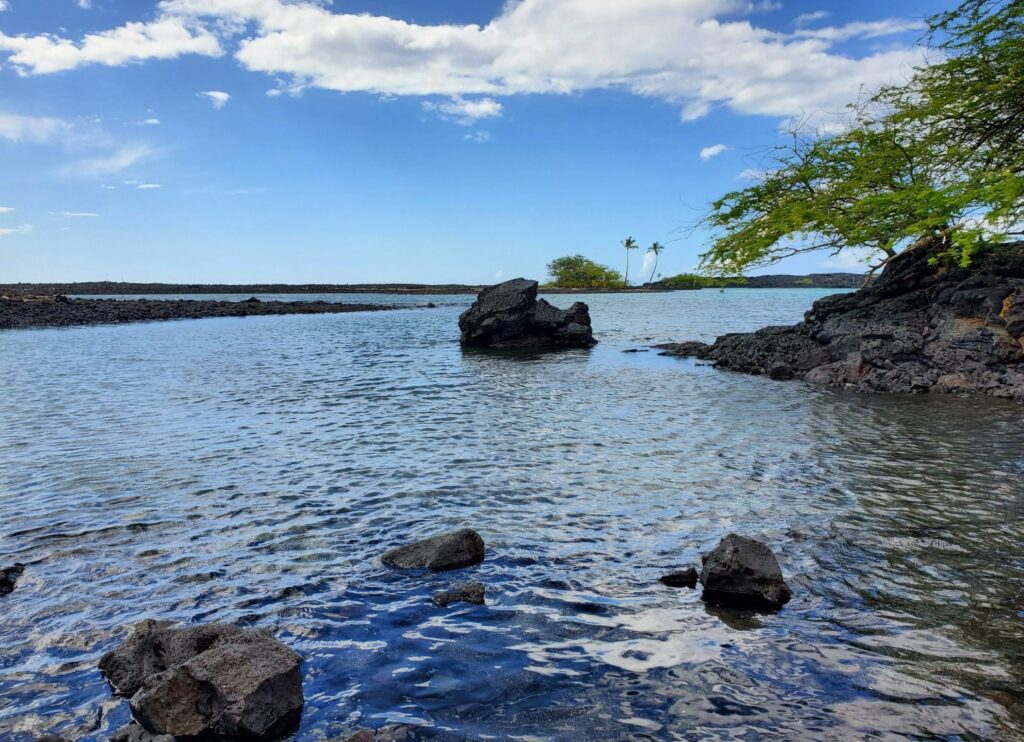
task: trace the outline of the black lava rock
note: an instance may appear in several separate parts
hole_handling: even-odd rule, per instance
[[[434,571],[440,571],[467,567],[483,561],[485,545],[481,536],[473,529],[462,529],[457,531],[440,534],[408,545],[389,550],[382,557],[383,563],[388,566],[403,569],[428,569]]]

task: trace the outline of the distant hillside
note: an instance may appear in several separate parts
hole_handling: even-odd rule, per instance
[[[810,274],[805,276],[791,275],[748,276],[745,283],[739,282],[727,282],[729,286],[737,285],[752,288],[861,288],[864,284],[866,276],[861,274],[845,273],[825,273],[821,274]]]

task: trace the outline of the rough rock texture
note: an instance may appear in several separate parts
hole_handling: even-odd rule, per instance
[[[659,581],[663,584],[670,587],[680,587],[695,588],[698,580],[698,574],[696,569],[691,566],[677,572],[670,573],[659,578]]]
[[[567,310],[562,310],[537,297],[538,283],[534,281],[518,278],[483,289],[470,308],[460,316],[461,344],[471,347],[503,349],[528,348],[586,348],[596,344],[592,331],[588,306],[578,301]]]
[[[854,293],[830,296],[817,301],[798,326],[767,327],[756,332],[721,336],[711,345],[691,342],[665,345],[665,354],[712,360],[717,368],[784,378],[791,376],[816,383],[865,391],[905,392],[980,393],[1024,401],[1024,243],[1014,243],[980,254],[969,268],[931,266],[927,249],[910,250],[893,259],[875,283]]]
[[[286,732],[297,721],[304,702],[300,669],[301,657],[264,631],[217,624],[174,629],[168,623],[149,620],[136,624],[123,644],[100,659],[100,669],[119,693],[131,696],[130,704],[136,720],[149,735],[169,734],[175,737],[210,736],[273,739]]]
[[[485,544],[481,536],[473,529],[463,529],[456,531],[440,534],[415,543],[389,550],[382,557],[382,561],[387,566],[404,569],[428,569],[434,571],[440,571],[470,566],[483,561]]]
[[[350,735],[339,738],[333,742],[399,742],[410,741],[414,739],[413,728],[403,725],[389,725],[376,730],[361,729]]]
[[[474,581],[456,583],[451,589],[435,593],[432,598],[435,604],[443,608],[457,602],[464,602],[479,605],[484,605],[485,587],[481,582]]]
[[[760,541],[729,533],[705,558],[700,580],[704,587],[703,598],[709,602],[748,608],[760,608],[777,609],[790,599],[791,591],[785,582],[779,565],[772,551]]]
[[[173,736],[165,734],[154,734],[149,732],[135,722],[131,723],[113,733],[110,738],[110,742],[177,742]]]
[[[24,571],[24,565],[16,562],[14,565],[0,569],[0,595],[4,595],[13,591],[17,580]]]

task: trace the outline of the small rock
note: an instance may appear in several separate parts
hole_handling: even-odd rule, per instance
[[[260,299],[254,296],[251,296],[247,299],[246,299],[244,303],[250,303],[248,304],[257,303],[262,303]]]
[[[650,351],[647,349],[642,349],[632,348],[621,351],[624,353],[645,353]]]
[[[460,530],[441,534],[404,546],[389,550],[382,557],[383,563],[388,566],[403,569],[428,569],[434,571],[440,571],[470,566],[483,561],[485,544],[481,536],[473,528]]]
[[[479,605],[484,605],[485,586],[480,582],[474,581],[456,583],[451,590],[435,593],[432,598],[433,602],[440,607],[444,608],[453,603],[464,602]]]
[[[790,599],[791,591],[785,582],[779,565],[772,551],[760,541],[729,533],[705,559],[700,579],[704,587],[703,598],[709,602],[747,608],[762,608],[777,609]]]
[[[334,742],[401,742],[412,739],[410,727],[403,725],[388,725],[377,730],[361,729],[350,735],[339,738]]]
[[[670,573],[659,578],[659,581],[663,584],[670,587],[680,587],[695,588],[698,580],[698,574],[696,569],[692,566],[684,569],[678,572]]]
[[[48,734],[36,738],[34,742],[72,742],[68,739],[57,735],[52,735]]]
[[[24,565],[16,562],[13,566],[0,569],[0,595],[8,594],[14,590],[18,578],[24,571]]]
[[[149,732],[134,721],[113,733],[110,738],[110,742],[176,742],[173,736],[166,734],[156,734]]]
[[[143,732],[152,735],[227,737],[241,737],[258,740],[273,739],[288,731],[298,720],[304,702],[300,670],[301,657],[263,630],[242,628],[221,624],[176,628],[165,622],[149,620],[138,623],[120,647],[103,656],[99,667],[117,691],[130,697],[130,707]],[[130,735],[124,742],[136,742]],[[137,732],[126,727],[129,735]]]
[[[795,373],[791,366],[785,363],[775,363],[769,367],[767,374],[772,380],[790,380],[794,378]]]
[[[436,308],[437,305],[436,304],[432,302],[428,302],[425,306],[427,307],[425,308]]]

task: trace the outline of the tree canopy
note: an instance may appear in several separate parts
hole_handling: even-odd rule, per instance
[[[863,249],[870,258],[881,258],[876,268],[905,248],[927,247],[937,260],[954,260],[966,265],[979,248],[1021,233],[1024,216],[1024,0],[968,0],[955,10],[930,19],[929,40],[938,62],[918,68],[906,84],[887,86],[851,107],[843,127],[836,133],[807,133],[795,126],[788,144],[772,149],[765,158],[762,177],[751,186],[727,194],[714,202],[703,223],[715,234],[715,242],[702,257],[701,270],[711,275],[733,275],[808,251]]]
[[[548,264],[547,268],[551,278],[550,285],[561,288],[621,288],[627,285],[620,273],[580,255],[561,257],[554,260]]]

